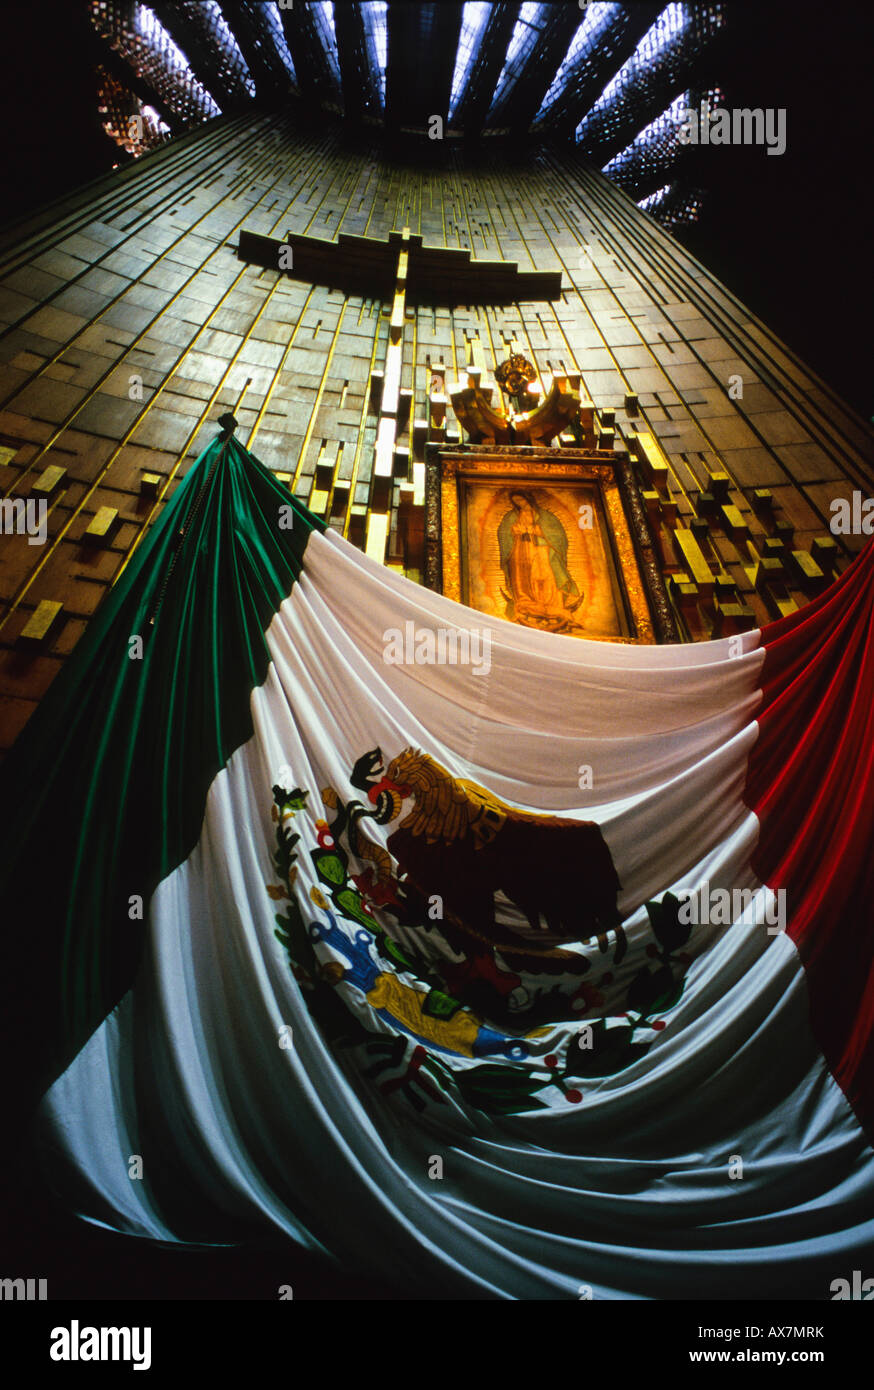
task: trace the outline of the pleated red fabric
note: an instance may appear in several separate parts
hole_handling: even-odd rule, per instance
[[[758,715],[759,736],[750,757],[745,800],[758,817],[762,829],[753,862],[758,875],[775,891],[785,889],[788,933],[796,943],[807,973],[813,1030],[829,1066],[870,1139],[874,1142],[874,541],[816,602],[762,630],[766,654],[762,675],[763,702]]]

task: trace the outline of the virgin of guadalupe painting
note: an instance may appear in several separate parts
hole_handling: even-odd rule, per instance
[[[635,539],[630,528],[614,463],[575,449],[553,450],[546,456],[483,447],[482,452],[441,452],[429,465],[427,489],[439,508],[439,568],[434,578],[444,594],[479,612],[558,636],[620,642],[651,643],[657,640]]]
[[[601,488],[596,481],[559,477],[543,480],[464,476],[461,480],[459,518],[462,601],[481,611],[554,634],[633,641]]]
[[[505,617],[513,621],[555,632],[583,631],[583,624],[573,617],[583,603],[584,593],[568,569],[569,540],[565,527],[552,510],[539,503],[535,491],[527,490],[510,491],[509,506],[497,528],[500,563],[505,582],[500,591],[506,602]]]

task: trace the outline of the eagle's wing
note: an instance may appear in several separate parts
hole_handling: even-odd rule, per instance
[[[512,814],[507,806],[493,793],[473,782],[466,781],[459,784],[464,788],[472,814],[472,830],[474,837],[476,850],[492,842],[507,820]]]

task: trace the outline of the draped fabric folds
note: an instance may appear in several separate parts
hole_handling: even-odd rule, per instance
[[[144,928],[129,917],[130,896],[149,898],[160,880],[186,857],[198,839],[207,788],[232,751],[251,735],[250,691],[265,678],[269,658],[263,633],[298,573],[308,533],[321,523],[301,510],[267,468],[246,465],[238,444],[220,437],[204,452],[152,529],[1,768],[3,801],[11,815],[0,845],[0,880],[6,901],[27,898],[27,922],[7,924],[7,969],[0,984],[0,1026],[6,1053],[21,1059],[12,1082],[15,1104],[29,1106],[130,986],[141,953]],[[276,507],[288,503],[299,513],[297,530],[276,532]]]
[[[745,799],[758,816],[762,828],[754,862],[761,879],[785,891],[793,909],[789,931],[807,968],[814,1030],[832,1071],[874,1139],[874,856],[871,851],[874,822],[874,546],[869,545],[843,579],[813,604],[768,628],[765,664],[762,675],[763,702],[758,714],[759,736],[750,761]]]
[[[218,1245],[275,1235],[422,1297],[564,1298],[829,1297],[829,1279],[850,1272],[874,1237],[871,1111],[872,548],[815,605],[765,631],[693,646],[644,647],[561,638],[473,613],[371,562],[311,516],[232,438],[211,445],[182,484],[15,749],[3,778],[19,809],[0,864],[0,883],[27,882],[34,917],[10,936],[8,1027],[22,1057],[20,1103],[37,1100],[38,1156],[55,1191],[86,1219],[145,1238]]]

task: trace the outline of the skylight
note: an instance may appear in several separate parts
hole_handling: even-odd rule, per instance
[[[632,160],[640,156],[667,136],[676,138],[676,134],[682,124],[691,99],[689,92],[679,95],[668,108],[638,134],[633,141],[605,165],[602,170],[608,177],[615,177]]]
[[[703,206],[703,195],[700,189],[690,189],[683,192],[676,183],[670,183],[638,202],[637,206],[656,218],[665,229],[671,232],[690,225],[698,220]]]
[[[492,7],[488,0],[469,0],[464,5],[462,21],[452,85],[450,104],[450,119],[455,112],[470,74]]]
[[[318,3],[310,5],[322,42],[325,53],[336,81],[340,85],[341,77],[334,22],[333,5],[330,0],[318,0]]]
[[[123,8],[92,0],[90,11],[91,22],[113,49],[124,57],[140,79],[148,83],[173,114],[188,126],[221,114],[220,107],[195,76],[184,54],[152,9],[137,2]]]
[[[614,3],[590,3],[586,9],[582,20],[577,29],[564,60],[558,70],[544,99],[538,115],[542,115],[564,92],[573,76],[578,64],[596,45],[603,32],[608,28],[620,6]]]
[[[285,36],[280,14],[276,3],[268,3],[262,6],[262,16],[276,50],[284,66],[292,79],[296,81],[296,75],[292,58]]]
[[[379,83],[383,107],[385,100],[385,93],[387,54],[387,0],[369,0],[369,3],[362,4],[361,9],[365,32],[374,44],[377,59]]]
[[[141,109],[144,119],[163,135],[170,135],[170,129],[162,119],[157,111],[151,106],[147,104],[143,104]]]
[[[602,171],[636,200],[650,188],[675,170],[683,148],[680,138],[680,131],[685,122],[689,109],[697,107],[699,100],[704,100],[711,108],[720,104],[724,98],[721,90],[717,86],[705,91],[698,89],[680,94],[665,111],[647,125],[627,146],[604,165]]]
[[[661,3],[646,9],[646,21],[624,0],[563,0],[567,12],[557,19],[557,0],[528,0],[496,7],[495,0],[469,0],[454,6],[457,25],[435,26],[436,5],[407,1],[422,13],[403,29],[423,50],[423,62],[451,63],[449,118],[454,132],[506,136],[512,127],[514,101],[527,128],[566,137],[573,125],[584,154],[635,200],[647,193],[661,220],[693,214],[701,189],[687,199],[685,183],[669,184],[666,180],[691,171],[691,161],[678,162],[681,107],[711,96],[696,85],[698,55],[728,21],[726,0]],[[175,136],[251,99],[277,100],[284,90],[292,98],[299,83],[287,36],[311,57],[307,91],[321,107],[340,116],[362,105],[364,118],[375,126],[385,114],[390,0],[355,0],[363,31],[350,26],[351,67],[341,66],[335,23],[339,13],[331,0],[172,0],[88,0],[89,16],[103,43],[126,61],[137,78],[126,85],[116,63],[101,70],[100,109],[112,137],[135,157],[168,138],[167,121]],[[415,107],[416,91],[399,80],[397,98],[401,125],[404,106]],[[142,117],[143,139],[126,133],[129,116]],[[441,51],[454,28],[458,35],[454,55]],[[669,190],[666,205],[648,191],[658,184]],[[648,27],[630,57],[616,69],[647,22]],[[441,52],[429,53],[439,31]],[[344,79],[355,85],[354,93],[344,92]]]
[[[663,10],[649,30],[644,35],[634,52],[607,85],[598,100],[577,127],[577,138],[581,139],[587,124],[594,120],[619,97],[626,86],[636,81],[640,76],[685,29],[690,19],[688,4],[672,3]]]
[[[114,75],[109,73],[102,65],[98,65],[96,72],[98,87],[98,110],[103,119],[101,123],[108,136],[129,154],[136,158],[163,143],[172,136],[170,129],[153,107],[144,103]]]
[[[225,20],[217,0],[201,0],[227,51],[232,54],[235,64],[240,70],[240,79],[243,83],[249,96],[255,96],[256,87],[249,72],[248,66],[232,31]]]
[[[546,22],[550,5],[542,3],[531,3],[527,0],[522,5],[519,19],[516,23],[493,99],[492,108],[496,108],[510,86],[517,80],[526,61],[534,47]]]
[[[134,21],[136,33],[153,48],[158,48],[177,70],[188,70],[189,66],[186,57],[152,10],[147,5],[137,4],[134,8]]]
[[[637,206],[646,211],[650,211],[663,201],[676,185],[668,184],[642,199],[638,202]]]

